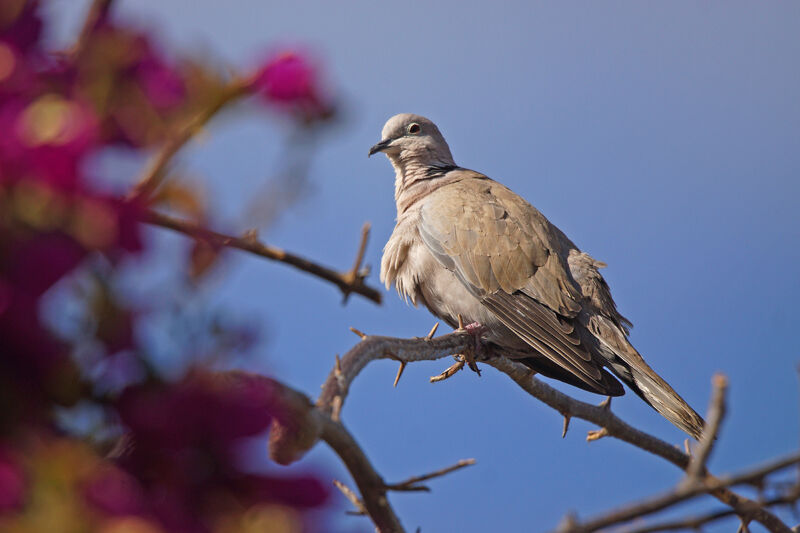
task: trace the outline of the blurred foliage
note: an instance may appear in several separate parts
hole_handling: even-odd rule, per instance
[[[207,217],[205,201],[189,186],[168,181],[152,199],[112,193],[87,172],[87,160],[112,147],[147,156],[169,141],[200,113],[213,114],[234,81],[242,87],[236,99],[254,95],[253,105],[270,107],[304,129],[331,118],[335,110],[319,82],[318,67],[300,52],[282,51],[242,77],[223,75],[200,61],[171,58],[149,35],[113,19],[101,8],[72,51],[62,52],[43,49],[46,24],[37,1],[5,0],[0,4],[0,216],[0,531],[26,532],[61,531],[118,533],[195,532],[285,532],[317,529],[309,511],[325,506],[327,485],[311,475],[258,473],[247,470],[239,453],[246,439],[264,435],[282,405],[264,378],[242,373],[215,374],[200,356],[171,381],[154,368],[137,333],[142,316],[158,312],[159,301],[147,309],[136,309],[115,290],[116,272],[127,259],[140,256],[149,248],[140,228],[147,209],[156,204],[202,222]],[[191,248],[188,269],[198,282],[219,257],[220,249],[198,239]],[[220,339],[214,349],[234,355],[247,343],[248,333],[213,322],[207,335]],[[60,314],[46,294],[66,283],[78,284],[70,307]],[[43,314],[58,315],[74,324],[69,333],[55,332]]]

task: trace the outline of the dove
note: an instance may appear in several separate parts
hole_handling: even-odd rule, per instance
[[[505,186],[476,171],[458,167],[439,128],[429,119],[414,114],[397,114],[384,125],[380,142],[371,147],[368,154],[385,153],[395,170],[396,225],[384,249],[379,276],[388,289],[393,284],[402,298],[428,308],[430,312],[454,328],[461,322],[480,326],[481,344],[491,355],[503,356],[520,361],[539,374],[601,395],[620,396],[626,393],[620,381],[681,430],[699,440],[705,421],[649,366],[628,340],[630,322],[620,314],[599,268],[607,266],[583,251],[533,206]]]

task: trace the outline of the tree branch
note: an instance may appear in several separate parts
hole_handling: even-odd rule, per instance
[[[316,409],[315,411],[322,421],[322,428],[321,437],[341,459],[353,478],[359,490],[364,508],[379,532],[395,533],[404,531],[401,523],[388,501],[386,494],[386,485],[361,448],[352,436],[340,422],[336,422]]]
[[[712,396],[706,419],[706,424],[702,436],[686,470],[686,477],[683,482],[685,486],[690,487],[700,482],[706,469],[706,464],[718,435],[726,410],[725,398],[727,387],[727,378],[721,374],[716,374],[712,380],[713,389]]]
[[[166,170],[169,163],[176,153],[201,130],[204,125],[229,103],[247,94],[251,84],[251,80],[236,80],[221,90],[210,104],[188,120],[182,126],[177,128],[165,141],[158,152],[150,161],[134,187],[128,196],[128,199],[145,202],[159,186],[166,176]]]
[[[387,490],[400,491],[429,491],[429,487],[419,484],[423,481],[443,476],[449,473],[474,464],[476,463],[475,459],[464,459],[459,461],[455,464],[445,468],[419,476],[414,476],[402,482],[391,484],[386,486]]]
[[[665,531],[686,530],[700,530],[702,526],[709,523],[736,515],[736,511],[729,509],[722,509],[705,514],[683,519],[654,524],[630,530],[629,533],[652,533]],[[794,505],[800,498],[800,485],[793,485],[785,494],[771,498],[761,502],[761,506],[770,508],[782,505]]]
[[[577,531],[586,532],[595,531],[663,510],[676,504],[723,488],[752,483],[756,480],[760,480],[770,474],[800,463],[800,451],[764,465],[752,468],[736,474],[719,478],[712,478],[705,482],[700,481],[690,486],[682,483],[672,491],[577,524],[573,522],[572,526],[559,531]],[[731,514],[736,514],[736,510],[732,510]]]
[[[402,339],[380,336],[363,335],[363,339],[340,359],[339,367],[332,370],[322,387],[322,391],[316,403],[317,407],[329,414],[333,412],[335,404],[343,404],[353,380],[369,362],[379,359],[391,359],[406,363],[425,360],[437,360],[468,349],[472,346],[472,337],[467,333],[458,331],[435,338]]]
[[[219,233],[189,221],[183,220],[151,210],[147,210],[144,215],[144,222],[172,230],[189,236],[195,239],[205,241],[213,245],[239,249],[268,259],[285,263],[303,271],[330,282],[337,286],[345,296],[354,293],[358,294],[378,304],[381,304],[381,292],[365,284],[365,279],[368,274],[368,269],[363,269],[354,275],[350,272],[342,273],[281,249],[262,243],[252,233],[242,237],[234,237]],[[359,251],[365,246],[368,231],[362,230],[362,237]]]
[[[269,403],[274,406],[276,400],[281,409],[275,410],[274,418],[269,431],[269,447],[270,457],[280,464],[286,465],[298,460],[320,440],[326,442],[342,461],[352,476],[360,493],[361,499],[345,485],[339,482],[334,483],[355,506],[357,515],[364,511],[370,518],[380,533],[400,533],[404,531],[399,519],[388,501],[387,494],[390,490],[401,491],[420,490],[418,482],[442,476],[474,463],[473,459],[462,460],[455,465],[426,475],[413,477],[401,483],[387,484],[373,466],[365,453],[343,424],[314,406],[306,395],[272,378],[257,376],[273,393]],[[239,371],[221,372],[224,378],[236,380],[250,380],[254,375]]]
[[[82,28],[76,41],[71,48],[66,53],[74,58],[82,54],[94,30],[101,21],[106,18],[110,9],[113,0],[93,0],[92,4],[89,6]]]
[[[317,408],[328,414],[340,412],[353,379],[372,360],[389,358],[404,363],[422,360],[434,360],[471,349],[471,336],[465,332],[456,332],[433,339],[401,339],[364,335],[361,342],[342,357],[323,385],[321,394],[317,402]],[[503,357],[492,357],[484,362],[506,374],[528,393],[558,411],[562,416],[580,418],[594,423],[603,428],[605,434],[624,441],[660,457],[684,470],[689,467],[690,457],[664,441],[632,427],[617,417],[610,409],[581,402],[570,397],[536,379],[533,372],[522,364]],[[713,486],[704,490],[729,506],[745,521],[755,520],[773,532],[790,533],[790,529],[773,514],[757,502],[741,496],[731,491],[725,486]],[[566,531],[583,531],[582,526],[572,520]],[[705,483],[711,483],[716,480],[702,468]]]

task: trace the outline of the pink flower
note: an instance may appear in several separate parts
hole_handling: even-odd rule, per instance
[[[270,58],[254,77],[253,87],[268,103],[275,104],[293,111],[299,111],[307,115],[323,116],[330,112],[330,107],[321,94],[318,70],[312,63],[308,57],[293,51],[283,51]]]
[[[26,53],[39,43],[42,29],[42,22],[38,13],[39,2],[35,0],[4,0],[0,9],[0,40],[13,44],[16,49]]]
[[[15,510],[22,506],[24,500],[25,484],[25,478],[22,470],[2,448],[0,448],[0,515],[5,512]]]
[[[171,531],[205,531],[203,511],[209,508],[209,498],[214,499],[224,494],[247,506],[257,503],[269,502],[303,508],[321,505],[327,499],[328,490],[317,480],[310,477],[284,477],[244,472],[241,467],[239,452],[244,438],[264,434],[274,415],[281,410],[279,398],[268,379],[243,373],[233,373],[223,376],[196,370],[178,383],[149,383],[130,387],[123,392],[117,404],[117,410],[133,443],[129,452],[121,457],[119,464],[135,477],[146,492],[149,512]],[[113,485],[126,489],[114,491],[120,497],[93,499],[106,509],[138,509],[128,484],[114,481]]]
[[[89,503],[110,515],[145,515],[146,503],[144,492],[136,479],[124,471],[116,467],[109,465],[99,469],[91,478],[84,488],[84,496]]]
[[[178,72],[167,65],[165,61],[155,54],[149,43],[145,43],[143,55],[135,70],[138,81],[149,101],[158,110],[170,110],[182,104],[186,97],[186,91],[183,80]]]
[[[0,182],[9,180],[13,175],[37,178],[60,187],[72,188],[78,182],[78,166],[84,156],[94,147],[97,137],[98,121],[88,106],[73,100],[66,99],[54,93],[49,93],[30,100],[19,98],[6,100],[0,107],[0,128],[4,133],[0,138]]]

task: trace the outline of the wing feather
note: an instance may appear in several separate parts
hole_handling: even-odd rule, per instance
[[[610,386],[598,362],[579,338],[572,320],[580,310],[578,287],[567,272],[560,234],[539,212],[505,187],[481,176],[451,183],[431,193],[420,211],[419,229],[422,240],[433,255],[444,267],[453,271],[469,292],[475,296],[508,328],[533,348],[597,392],[608,392]]]

